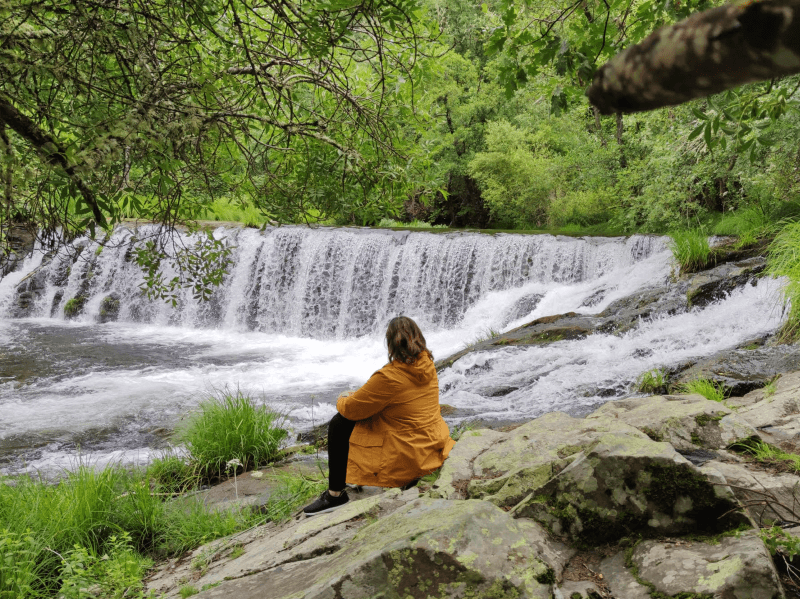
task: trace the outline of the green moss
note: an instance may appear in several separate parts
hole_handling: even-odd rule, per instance
[[[70,299],[65,303],[64,310],[64,315],[68,318],[72,318],[76,316],[81,312],[86,301],[86,298],[83,296],[77,296]]]
[[[706,414],[695,415],[695,421],[699,427],[703,427],[712,422],[716,422],[721,420],[725,415],[718,415],[714,416]]]
[[[647,427],[643,427],[639,429],[648,436],[651,440],[658,442],[663,442],[663,436],[658,432],[651,428]]]
[[[535,577],[536,581],[541,584],[551,585],[556,582],[555,571],[551,568],[549,566],[545,572]]]
[[[692,443],[698,446],[702,446],[702,440],[699,435],[695,432],[692,432],[691,437],[691,439]]]
[[[731,501],[720,498],[716,495],[714,488],[702,475],[694,471],[687,465],[664,466],[658,465],[650,465],[644,471],[650,475],[650,483],[644,490],[644,496],[663,513],[671,515],[680,498],[687,497],[692,500],[692,507],[681,516],[694,523],[693,530],[698,531],[719,533],[736,527],[743,522],[744,516]]]

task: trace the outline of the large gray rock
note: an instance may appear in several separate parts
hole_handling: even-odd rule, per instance
[[[703,466],[719,471],[737,498],[747,510],[756,525],[760,527],[768,527],[777,522],[796,520],[800,512],[800,477],[791,473],[775,474],[761,470],[749,469],[743,464],[710,461]]]
[[[645,434],[633,427],[612,419],[599,419],[592,421],[570,417],[564,413],[552,412],[523,425],[507,434],[504,439],[492,442],[472,463],[473,477],[467,488],[469,498],[482,498],[502,507],[511,507],[540,488],[585,452],[597,445],[602,436],[607,434],[628,438],[636,445],[636,440],[651,441]]]
[[[668,444],[623,434],[602,434],[590,449],[582,453],[566,468],[523,500],[514,510],[514,515],[532,518],[545,525],[556,535],[566,536],[583,547],[614,541],[634,533],[648,536],[703,531],[721,531],[749,520],[739,511],[729,489],[724,485],[714,485],[709,479],[709,473],[692,465]]]
[[[650,592],[649,588],[638,581],[626,564],[626,552],[619,552],[613,556],[605,559],[600,564],[599,571],[603,574],[606,584],[615,598],[651,598]]]
[[[586,420],[607,419],[617,419],[640,430],[656,441],[668,442],[680,451],[690,451],[700,446],[706,448],[725,448],[736,441],[757,435],[756,431],[752,425],[725,405],[707,399],[699,395],[669,395],[641,398],[631,398],[609,402],[588,416]]]
[[[754,534],[737,537],[724,537],[718,544],[684,541],[669,543],[654,541],[645,541],[637,545],[631,557],[631,562],[637,570],[639,579],[647,584],[654,592],[667,597],[682,595],[693,597],[736,598],[774,598],[783,597],[783,591],[772,561],[762,541]]]
[[[463,499],[463,494],[461,489],[473,476],[472,464],[478,455],[484,452],[493,444],[508,437],[508,434],[486,429],[464,432],[441,468],[439,476],[429,492],[430,496],[436,498]]]
[[[552,585],[569,555],[550,541],[543,529],[534,523],[517,521],[493,505],[479,501],[454,501],[420,498],[361,528],[342,549],[331,554],[324,562],[312,558],[308,569],[295,563],[281,565],[249,576],[226,581],[200,595],[208,598],[293,596],[318,598],[411,597],[550,597]]]
[[[738,409],[739,415],[753,425],[782,440],[790,441],[800,445],[800,372],[793,372],[781,375],[770,388],[753,391],[740,398],[730,398],[729,403]]]

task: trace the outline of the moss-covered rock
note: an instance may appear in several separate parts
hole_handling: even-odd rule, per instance
[[[86,301],[85,297],[80,295],[67,300],[63,308],[65,318],[72,319],[80,315],[83,310]]]
[[[652,439],[671,443],[678,450],[687,451],[699,446],[706,448],[724,448],[739,439],[757,435],[754,427],[723,404],[706,399],[698,395],[668,395],[642,398],[631,398],[609,402],[587,417],[587,420],[601,420],[616,419],[643,431]]]
[[[678,543],[647,541],[638,544],[631,555],[629,563],[639,580],[646,584],[654,597],[760,598],[772,598],[783,597],[781,586],[773,563],[762,542],[757,536],[751,534],[738,537],[722,537],[717,544],[694,541],[682,541]]]
[[[462,598],[551,597],[553,583],[561,577],[564,566],[573,553],[561,545],[551,541],[545,531],[535,523],[515,519],[493,505],[480,501],[456,501],[422,498],[403,504],[401,495],[388,493],[385,498],[371,500],[370,510],[387,508],[388,501],[402,504],[373,519],[357,520],[364,513],[366,500],[354,502],[333,513],[306,520],[246,545],[246,552],[234,560],[224,571],[217,568],[217,575],[230,574],[229,579],[202,593],[200,597],[303,597],[342,598],[405,597],[420,598],[435,597]]]
[[[98,318],[100,323],[104,323],[112,321],[116,321],[119,315],[120,307],[120,300],[117,294],[111,294],[103,298],[100,305]]]
[[[677,453],[671,445],[628,435],[603,434],[592,449],[583,453],[559,474],[518,504],[514,516],[532,518],[548,527],[554,534],[564,536],[583,547],[614,541],[632,534],[647,536],[702,531],[717,531],[750,521],[737,510],[735,501],[724,487],[713,485],[708,476]]]

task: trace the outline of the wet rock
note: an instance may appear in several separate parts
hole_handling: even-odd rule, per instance
[[[120,299],[118,294],[113,293],[103,298],[101,302],[99,310],[99,322],[102,323],[116,321],[119,315],[120,305]]]
[[[35,236],[33,231],[20,225],[14,224],[4,228],[3,232],[8,253],[0,253],[0,279],[18,268],[33,249],[35,241]]]
[[[756,389],[764,387],[778,374],[800,370],[800,348],[788,345],[778,345],[747,350],[739,349],[721,352],[699,361],[679,375],[676,379],[676,383],[683,383],[700,378],[711,379],[724,385],[731,396],[742,396]]]
[[[64,316],[68,319],[72,319],[80,315],[82,312],[87,299],[85,296],[79,295],[67,300],[64,306]]]
[[[543,294],[529,294],[517,300],[512,307],[509,308],[503,318],[503,326],[504,326],[511,322],[521,318],[533,312],[543,297]]]
[[[695,307],[702,307],[726,297],[733,290],[748,283],[754,283],[766,267],[766,259],[762,257],[755,257],[736,262],[726,263],[692,277],[686,294],[689,305]]]
[[[617,419],[634,427],[647,434],[652,440],[668,442],[679,451],[693,451],[699,446],[706,448],[725,448],[735,441],[758,435],[752,425],[721,403],[715,402],[698,395],[668,395],[642,398],[631,398],[613,401],[604,405],[587,417],[587,420],[602,419]]]
[[[669,597],[681,595],[690,597],[707,596],[717,598],[774,598],[783,596],[781,586],[772,561],[761,539],[752,534],[739,537],[723,537],[718,544],[686,541],[672,543],[645,541],[637,545],[631,557],[632,564],[637,568],[639,578],[652,586],[653,592]]]

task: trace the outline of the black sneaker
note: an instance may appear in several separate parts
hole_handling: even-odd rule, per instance
[[[350,501],[346,491],[343,491],[338,497],[331,496],[327,490],[319,497],[319,498],[309,505],[304,508],[303,512],[308,516],[329,512],[334,510],[348,503]]]

